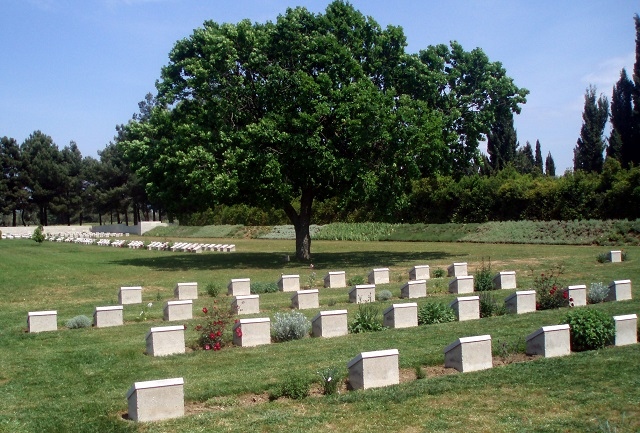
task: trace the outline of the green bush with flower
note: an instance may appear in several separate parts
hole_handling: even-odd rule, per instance
[[[231,344],[233,339],[231,329],[236,319],[236,311],[232,308],[222,308],[218,307],[217,303],[214,299],[214,305],[210,308],[205,307],[202,309],[205,319],[204,323],[196,325],[195,330],[200,333],[197,344],[200,349],[217,351],[226,346]],[[240,327],[236,330],[241,332]]]
[[[541,310],[554,309],[568,306],[572,306],[573,299],[569,299],[568,292],[562,290],[562,284],[560,281],[560,276],[563,272],[563,267],[554,267],[550,272],[541,274],[534,277],[533,285],[536,292],[536,309]]]

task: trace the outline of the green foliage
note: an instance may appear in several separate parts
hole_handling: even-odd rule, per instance
[[[615,336],[615,323],[612,317],[602,311],[591,308],[580,308],[572,311],[565,317],[561,323],[570,325],[571,343],[571,351],[577,351],[594,350],[604,347],[612,341]]]
[[[281,382],[271,389],[269,393],[269,399],[274,400],[285,397],[295,400],[301,400],[308,396],[310,391],[311,381],[306,377],[299,375],[289,375]]]
[[[560,308],[568,305],[569,301],[566,296],[566,292],[562,292],[562,284],[559,277],[564,273],[564,268],[560,266],[556,266],[546,273],[535,274],[534,270],[530,270],[533,275],[533,287],[536,292],[536,310],[542,310]]]
[[[322,391],[324,395],[332,395],[337,393],[338,389],[344,378],[342,369],[335,367],[328,367],[318,371],[317,373],[320,378],[320,384]]]
[[[599,253],[596,259],[600,263],[605,263],[609,261],[610,260],[609,253]]]
[[[385,290],[380,290],[376,295],[377,300],[380,301],[386,301],[390,300],[393,296],[391,292],[391,291],[384,289]]]
[[[437,302],[430,303],[426,303],[419,308],[418,313],[418,324],[421,325],[444,323],[452,322],[456,320],[456,316],[454,310],[449,306],[443,303]]]
[[[348,327],[349,332],[355,334],[360,333],[381,331],[386,328],[383,326],[379,307],[371,303],[363,303],[358,305],[358,310],[355,315],[353,322],[350,323]]]
[[[394,232],[396,225],[384,223],[333,223],[321,227],[319,231],[314,237],[314,239],[323,240],[363,241],[375,241],[388,239]]]
[[[600,303],[604,301],[608,295],[610,290],[609,286],[606,285],[601,282],[591,283],[587,293],[587,297],[588,303],[593,304]]]
[[[485,291],[494,290],[495,288],[493,284],[493,275],[491,269],[491,264],[490,259],[486,265],[483,257],[480,268],[476,272],[474,276],[474,291]]]
[[[65,324],[66,327],[70,329],[74,329],[91,327],[92,323],[91,319],[84,315],[78,315],[68,320]]]
[[[224,291],[224,285],[220,283],[211,282],[206,285],[206,291],[209,296],[213,297],[217,297],[220,293]]]
[[[503,303],[497,303],[495,296],[487,291],[480,293],[479,297],[480,305],[480,318],[495,316],[503,315],[507,313],[507,310]]]
[[[296,239],[296,233],[294,225],[279,225],[271,228],[270,232],[259,235],[258,238],[263,239]],[[312,238],[316,239],[317,234],[321,229],[321,227],[316,225],[309,225],[309,231]]]
[[[33,240],[39,244],[41,244],[45,239],[45,238],[42,225],[38,225],[38,226],[34,231],[32,236],[32,240]]]
[[[602,95],[596,100],[596,88],[590,85],[585,94],[585,101],[583,115],[583,123],[577,145],[574,149],[574,170],[583,170],[589,172],[594,171],[599,173],[602,171],[604,160],[603,153],[605,149],[605,140],[603,135],[606,124],[609,119],[609,106],[608,99]]]
[[[446,273],[446,271],[442,268],[435,268],[431,273],[431,277],[436,278],[441,278],[445,277]]]
[[[417,380],[424,379],[427,377],[427,376],[421,365],[416,365],[415,368],[416,378]]]
[[[195,331],[199,333],[198,344],[199,348],[206,350],[220,351],[225,346],[230,344],[233,338],[231,329],[236,317],[236,311],[229,307],[220,308],[215,300],[213,306],[209,308],[203,307],[202,312],[204,316],[204,320],[195,327]],[[236,330],[241,332],[240,327]]]
[[[244,204],[228,205],[218,205],[201,212],[195,212],[187,217],[189,218],[183,223],[188,226],[227,225],[262,226],[268,226],[287,223],[288,219],[281,209],[263,209],[256,207],[252,207]]]
[[[298,311],[291,311],[293,312],[281,313],[275,313],[271,331],[274,341],[281,342],[301,339],[309,334],[311,327],[311,322],[307,319],[305,315]]]
[[[250,284],[250,293],[252,294],[275,293],[279,291],[279,288],[276,282],[253,282],[253,280]]]
[[[354,275],[348,279],[347,284],[350,286],[360,285],[365,284],[365,280],[363,276],[359,275]]]

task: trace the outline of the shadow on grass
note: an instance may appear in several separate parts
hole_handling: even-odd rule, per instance
[[[111,261],[112,264],[150,268],[156,270],[191,270],[242,269],[250,268],[257,269],[274,269],[297,268],[308,265],[308,262],[298,262],[292,255],[290,263],[285,261],[285,255],[281,253],[234,253],[179,254],[171,253],[161,257],[137,258],[120,259]],[[428,264],[432,261],[445,259],[453,255],[442,252],[401,252],[379,251],[366,251],[362,252],[337,252],[313,254],[312,262],[317,269],[335,269],[359,267],[392,267],[397,265],[411,263],[411,265]],[[455,255],[460,258],[460,253]]]

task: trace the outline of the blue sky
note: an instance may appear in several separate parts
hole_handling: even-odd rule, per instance
[[[314,12],[324,11],[329,0],[0,0],[0,50],[3,60],[0,66],[0,136],[14,137],[20,144],[36,129],[48,134],[60,148],[75,140],[84,156],[94,156],[114,138],[116,125],[127,122],[138,109],[137,104],[149,92],[155,93],[154,85],[174,43],[188,36],[206,20],[234,23],[246,18],[256,22],[273,21],[289,7],[303,6]],[[559,173],[572,166],[573,150],[580,131],[585,89],[592,84],[609,98],[623,66],[631,74],[635,56],[635,32],[633,15],[640,12],[640,3],[630,0],[584,0],[580,1],[538,0],[423,0],[351,0],[354,6],[383,26],[390,24],[403,27],[408,43],[408,52],[416,52],[431,45],[458,40],[467,51],[480,46],[492,61],[500,61],[517,85],[531,90],[527,102],[515,122],[520,143],[540,141],[544,157],[551,150]]]

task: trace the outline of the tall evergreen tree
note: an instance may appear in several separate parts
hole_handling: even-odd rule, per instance
[[[517,171],[522,174],[528,174],[534,171],[535,164],[535,160],[531,144],[527,141],[525,145],[517,150],[516,155],[514,159],[514,165]]]
[[[545,174],[548,176],[552,176],[552,177],[556,175],[555,170],[555,165],[554,161],[550,152],[549,151],[545,161]]]
[[[622,69],[619,80],[615,85],[613,89],[611,104],[611,123],[612,127],[607,148],[607,156],[619,160],[624,167],[628,166],[629,162],[625,150],[632,147],[635,139],[634,135],[633,118],[633,103],[632,99],[634,90],[634,83],[628,78],[626,70]]]
[[[534,164],[540,174],[544,174],[543,164],[543,160],[541,152],[541,146],[539,140],[537,140],[536,139]]]
[[[630,143],[625,145],[624,140],[622,150],[623,160],[628,164],[640,165],[640,17],[636,13],[634,17],[636,34],[636,43],[635,62],[633,72],[633,80],[632,99],[633,103],[632,126],[632,139]]]
[[[514,128],[514,120],[512,110],[499,110],[496,121],[492,126],[488,135],[487,146],[487,151],[489,155],[489,162],[493,170],[500,170],[504,168],[508,162],[512,162],[515,159],[517,150],[517,134]]]
[[[601,94],[596,101],[596,88],[590,85],[585,94],[585,102],[583,114],[583,123],[581,129],[580,136],[577,141],[577,145],[574,149],[574,170],[580,170],[601,173],[604,160],[603,154],[605,145],[603,135],[605,126],[609,116],[609,104],[607,98]]]

